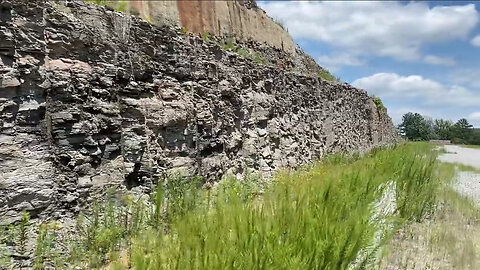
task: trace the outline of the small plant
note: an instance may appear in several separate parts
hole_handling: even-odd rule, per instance
[[[39,230],[35,252],[34,269],[37,270],[41,270],[45,269],[45,261],[53,261],[55,265],[59,266],[61,265],[58,254],[55,253],[54,248],[55,248],[56,236],[54,232],[57,228],[57,224],[55,222],[51,223],[44,223],[40,225]]]
[[[101,6],[108,6],[112,7],[115,11],[125,13],[128,11],[129,3],[129,1],[121,1],[101,0],[88,0],[85,2],[89,3],[94,4]]]
[[[250,53],[250,51],[249,50],[244,48],[241,48],[236,51],[238,55],[242,56],[243,57],[247,57]]]
[[[144,20],[151,24],[155,23],[154,22],[153,18],[151,17],[145,17]]]
[[[205,42],[210,42],[212,37],[211,38],[211,34],[207,31],[204,31],[202,35],[202,40]]]
[[[262,64],[266,64],[267,62],[267,61],[263,53],[259,52],[254,52],[252,59],[253,60],[258,63]]]
[[[11,255],[6,245],[12,241],[8,238],[12,238],[14,237],[10,237],[11,233],[7,227],[5,226],[0,226],[0,269],[9,269],[11,268],[12,258],[11,260]]]
[[[87,0],[86,2],[91,4],[95,4],[101,6],[106,6],[108,2],[107,0]]]
[[[237,47],[233,42],[232,40],[228,40],[223,46],[223,48],[224,50],[236,52],[238,48]]]
[[[385,107],[381,99],[381,98],[378,97],[373,95],[372,98],[378,110],[383,110]]]
[[[30,226],[30,217],[29,213],[25,211],[24,213],[23,211],[22,217],[18,226],[18,252],[22,254],[25,254],[27,250],[27,245]]]
[[[129,5],[128,1],[117,1],[113,2],[111,1],[113,6],[115,10],[116,11],[124,13],[126,13],[128,10]]]
[[[189,32],[187,28],[186,27],[182,27],[180,30],[180,33],[183,35],[187,35]]]
[[[328,81],[338,81],[340,80],[333,75],[327,70],[323,69],[318,75],[320,79],[322,79]]]

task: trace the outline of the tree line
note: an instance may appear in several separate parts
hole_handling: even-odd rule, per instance
[[[473,144],[480,145],[480,129],[474,127],[464,118],[460,119],[455,123],[449,120],[439,119],[432,119],[424,117],[418,113],[409,112],[404,115],[402,119],[402,123],[398,126],[401,135],[410,140],[416,141],[437,140],[450,140],[456,144]]]

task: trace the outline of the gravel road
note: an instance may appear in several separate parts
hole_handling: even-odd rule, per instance
[[[443,162],[453,163],[457,163],[474,167],[480,170],[480,149],[475,149],[457,146],[455,145],[444,145],[445,149],[448,153],[442,154],[438,159]],[[460,171],[457,175],[457,181],[455,184],[455,188],[461,193],[471,198],[475,201],[480,205],[480,174],[471,172]]]

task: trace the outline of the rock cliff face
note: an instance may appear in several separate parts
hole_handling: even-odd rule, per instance
[[[232,52],[224,51],[216,42],[206,42],[198,37],[180,34],[180,28],[154,26],[144,20],[81,2],[71,2],[66,5],[53,2],[4,0],[0,2],[0,222],[15,221],[22,210],[29,210],[33,215],[57,217],[74,213],[92,191],[113,185],[119,185],[147,187],[173,169],[204,176],[211,182],[228,173],[241,174],[249,168],[268,174],[282,167],[296,167],[335,151],[366,150],[377,145],[391,143],[398,137],[385,109],[378,109],[366,92],[346,84],[329,82],[281,69],[277,63],[261,64]]]
[[[282,49],[290,53],[295,53],[297,46],[286,30],[280,25],[267,16],[265,12],[257,6],[254,0],[216,1],[195,0],[183,1],[151,1],[146,0],[140,1],[129,2],[130,11],[156,24],[161,25],[180,26],[187,30],[198,34],[202,34],[206,31],[217,36],[233,37],[245,40],[254,40],[265,43],[271,46]],[[113,2],[109,4],[114,7],[120,4]]]

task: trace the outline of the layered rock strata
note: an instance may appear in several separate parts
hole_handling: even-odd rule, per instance
[[[209,181],[217,180],[227,173],[242,174],[249,168],[268,175],[280,168],[298,166],[338,151],[367,150],[378,145],[392,143],[398,137],[385,109],[378,109],[366,92],[344,83],[330,82],[284,69],[272,63],[262,64],[233,52],[223,50],[216,42],[206,42],[199,37],[181,34],[180,28],[155,26],[141,19],[81,2],[69,2],[65,5],[56,2],[3,0],[0,4],[0,220],[4,223],[19,219],[21,211],[28,210],[34,216],[59,217],[74,214],[93,190],[113,185],[146,186],[157,181],[170,170],[182,170],[189,174],[203,176]]]

